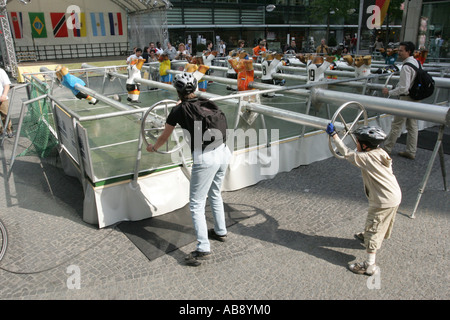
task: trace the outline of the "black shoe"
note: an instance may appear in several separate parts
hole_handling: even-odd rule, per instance
[[[227,235],[226,234],[222,236],[221,235],[217,235],[214,230],[215,229],[209,229],[208,232],[209,239],[210,238],[221,242],[225,242],[227,237]]]
[[[201,260],[208,260],[210,257],[211,253],[210,252],[206,252],[194,251],[185,257],[186,264],[192,266],[197,266],[201,265]]]
[[[405,151],[406,152],[399,152],[398,155],[405,158],[412,160],[416,159],[415,158],[415,156]]]

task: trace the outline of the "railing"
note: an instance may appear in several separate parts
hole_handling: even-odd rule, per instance
[[[15,50],[20,61],[30,61],[29,59],[25,60],[27,58],[32,57],[34,61],[39,60],[67,59],[99,57],[114,56],[127,56],[129,52],[129,46],[128,42],[119,42],[115,43],[96,43],[74,44],[48,45],[40,45],[38,50],[33,46],[16,46]],[[21,60],[20,57],[25,57]]]

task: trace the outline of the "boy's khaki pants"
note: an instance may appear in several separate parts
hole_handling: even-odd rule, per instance
[[[390,238],[397,211],[399,206],[394,207],[386,208],[369,207],[368,213],[365,226],[364,238],[364,242],[368,253],[376,253],[377,250],[380,249],[382,243],[384,239]]]

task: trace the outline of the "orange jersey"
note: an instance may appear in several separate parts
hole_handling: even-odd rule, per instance
[[[259,45],[254,48],[253,49],[253,55],[255,56],[259,56],[262,52],[266,52],[266,48],[264,47],[260,47]]]

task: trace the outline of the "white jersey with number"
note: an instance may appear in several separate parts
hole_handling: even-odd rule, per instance
[[[261,80],[273,80],[273,74],[277,73],[282,65],[281,61],[277,59],[274,59],[270,61],[264,60],[261,64],[262,73]]]
[[[325,78],[324,74],[326,70],[328,70],[331,64],[330,62],[325,61],[318,67],[317,65],[312,63],[311,59],[307,64],[307,74],[308,78],[307,83],[316,82],[325,80]]]

